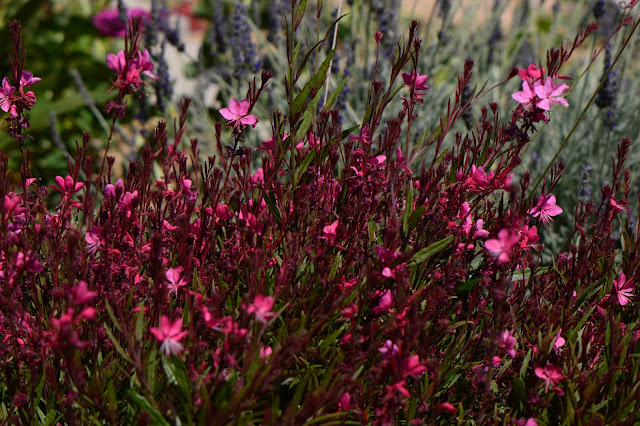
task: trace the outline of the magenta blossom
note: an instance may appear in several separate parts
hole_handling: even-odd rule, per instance
[[[257,117],[249,114],[250,102],[247,98],[239,102],[233,97],[230,102],[229,108],[222,108],[219,112],[225,119],[229,120],[227,124],[232,126],[234,129],[238,129],[248,125],[254,127],[258,121]]]
[[[169,268],[165,274],[166,278],[166,284],[168,288],[170,293],[172,293],[177,296],[179,288],[187,285],[187,282],[182,276],[184,269],[183,267],[178,267],[176,268]]]
[[[106,58],[107,66],[118,73],[117,80],[112,84],[116,87],[123,88],[131,85],[136,89],[145,84],[141,77],[141,73],[155,80],[158,76],[151,72],[154,66],[150,59],[150,54],[146,48],[144,52],[137,50],[137,56],[127,63],[127,58],[124,50],[120,50],[116,55],[109,53]]]
[[[618,301],[621,306],[628,304],[634,296],[633,291],[635,284],[632,280],[627,280],[626,275],[622,272],[621,272],[618,279],[613,279],[613,284],[614,290],[617,295]]]
[[[430,88],[425,84],[428,78],[428,75],[421,75],[414,70],[409,74],[405,73],[401,74],[405,84],[410,87],[415,97],[416,101],[420,102],[424,102],[424,99],[422,97],[427,92],[424,92]]]
[[[518,234],[513,232],[509,229],[504,228],[499,231],[497,239],[490,239],[485,242],[484,246],[490,256],[496,257],[499,263],[505,263],[510,260],[513,247],[517,244],[520,238]]]
[[[506,351],[510,358],[514,359],[516,355],[515,346],[517,342],[516,338],[513,335],[513,331],[504,330],[500,336],[499,345],[500,348]]]
[[[530,209],[528,213],[535,217],[541,216],[540,218],[544,224],[548,224],[553,220],[552,217],[560,214],[564,211],[562,208],[556,205],[556,197],[552,195],[545,195],[542,193],[536,206]]]
[[[545,391],[549,392],[548,391],[549,385],[555,386],[562,380],[566,378],[562,374],[562,369],[551,364],[547,364],[544,368],[540,367],[536,367],[534,371],[536,376],[544,380],[545,382]]]
[[[269,319],[276,315],[272,310],[275,302],[275,298],[271,296],[265,296],[258,294],[255,298],[253,303],[248,306],[246,310],[247,314],[254,314],[255,317],[259,322],[266,323],[268,319]]]
[[[9,78],[4,77],[2,81],[2,86],[0,89],[0,107],[3,111],[8,112],[11,110],[11,116],[18,116],[15,107],[16,106],[12,106],[13,94],[15,92],[16,88],[10,84]]]
[[[565,98],[559,97],[564,91],[569,89],[569,86],[563,83],[557,86],[554,81],[554,77],[549,77],[544,80],[544,84],[539,81],[533,84],[535,93],[540,99],[536,101],[536,106],[544,110],[548,111],[554,103],[556,103],[568,108],[569,105]]]
[[[125,37],[126,23],[121,21],[117,9],[104,9],[94,16],[92,20],[94,26],[102,36],[113,37]],[[149,12],[143,9],[136,8],[128,10],[128,19],[135,17],[139,17],[143,18],[143,22],[152,20]]]
[[[184,345],[179,341],[189,333],[182,331],[182,319],[178,318],[173,322],[166,316],[162,315],[160,322],[160,328],[152,327],[150,331],[158,341],[162,342],[160,350],[165,352],[165,356],[169,356],[171,354],[177,355],[184,349]]]

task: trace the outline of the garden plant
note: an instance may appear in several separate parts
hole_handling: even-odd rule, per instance
[[[502,424],[506,425],[633,424],[640,422],[640,320],[636,283],[640,279],[639,154],[634,145],[640,132],[637,0],[620,3],[596,1],[492,3],[488,8],[439,0],[421,24],[397,0],[231,2],[220,0],[193,1],[184,18],[207,28],[197,56],[188,56],[168,3],[153,0],[148,10],[130,9],[121,1],[114,8],[61,11],[62,1],[27,0],[2,11],[8,61],[0,71],[2,132],[0,159],[0,424]],[[83,67],[47,62],[30,51],[38,21],[52,41],[63,26],[80,21],[71,49],[93,59]],[[197,83],[192,98],[177,98],[165,55],[170,47],[191,59],[187,72]],[[478,20],[474,37],[464,31],[466,19]],[[213,88],[213,102],[204,97]]]

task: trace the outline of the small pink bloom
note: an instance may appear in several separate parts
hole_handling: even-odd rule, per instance
[[[254,184],[264,183],[264,172],[262,168],[258,168],[255,174],[251,175],[250,178],[251,182]]]
[[[269,346],[265,347],[261,347],[260,349],[260,353],[259,355],[260,359],[263,359],[269,357],[272,353],[272,348]]]
[[[179,341],[189,333],[182,331],[182,318],[177,318],[173,323],[167,316],[161,315],[160,328],[152,327],[150,331],[158,341],[162,342],[160,350],[165,352],[165,356],[169,356],[171,354],[177,355],[184,349],[184,345]]]
[[[508,355],[513,359],[514,359],[516,355],[515,346],[517,342],[516,338],[513,335],[513,331],[505,330],[502,333],[499,344],[499,347],[507,352]]]
[[[532,82],[539,79],[544,75],[545,71],[544,67],[540,68],[533,64],[531,64],[525,69],[519,69],[518,73],[523,81],[530,81]]]
[[[239,102],[233,97],[230,102],[229,108],[222,108],[219,112],[225,119],[229,120],[227,124],[231,125],[235,129],[241,128],[247,125],[255,126],[258,120],[257,117],[249,114],[250,101],[247,98]]]
[[[349,410],[351,407],[350,400],[351,402],[351,397],[349,393],[348,392],[344,392],[339,399],[338,404],[339,410],[344,411]]]
[[[89,290],[86,282],[81,280],[73,289],[72,292],[73,301],[77,304],[83,304],[88,302],[94,299],[98,294],[97,292]]]
[[[516,92],[512,94],[512,98],[518,102],[526,105],[532,103],[536,98],[536,96],[533,85],[528,81],[524,80],[522,84],[522,91]]]
[[[36,83],[42,79],[38,77],[34,77],[32,72],[23,69],[20,80],[20,85],[21,85],[25,87],[31,86],[31,85]]]
[[[626,276],[623,271],[621,272],[618,279],[613,279],[613,286],[618,298],[619,304],[623,306],[629,303],[634,296],[633,291],[635,284],[632,279],[627,281]]]
[[[92,21],[94,26],[102,36],[119,37],[124,37],[126,28],[126,24],[120,20],[119,14],[117,9],[104,9],[93,17]],[[135,8],[128,10],[128,18],[135,17],[141,17],[145,21],[151,21],[151,16],[149,12],[139,8]]]
[[[540,218],[544,224],[548,224],[553,220],[552,217],[560,214],[564,211],[562,208],[556,205],[556,197],[552,195],[547,195],[541,194],[538,202],[536,206],[530,209],[528,213],[535,217],[541,216]]]
[[[536,376],[544,380],[545,382],[545,391],[548,392],[549,385],[555,386],[562,380],[566,378],[562,374],[562,369],[551,364],[547,364],[544,368],[540,367],[536,367],[534,371]]]
[[[323,229],[324,237],[332,243],[334,242],[337,237],[337,229],[339,225],[339,220],[335,220],[334,222],[329,225],[325,226]]]
[[[518,235],[514,233],[509,229],[504,228],[498,232],[498,239],[490,239],[484,242],[484,247],[490,256],[497,257],[499,263],[505,263],[510,260],[512,249],[517,243],[519,239]]]
[[[56,186],[50,186],[50,188],[55,190],[64,194],[69,194],[74,193],[80,191],[84,187],[84,183],[80,182],[75,182],[71,176],[68,175],[64,178],[57,176],[55,178]]]
[[[409,74],[403,72],[402,77],[406,85],[410,87],[415,97],[415,100],[419,102],[424,102],[423,96],[429,88],[426,84],[427,78],[428,80],[428,75],[421,75],[414,70]]]
[[[387,357],[397,356],[399,353],[399,349],[397,345],[395,344],[390,340],[386,340],[383,344],[379,349],[379,352],[383,355]]]
[[[272,310],[275,302],[275,298],[271,296],[265,296],[258,294],[255,298],[253,303],[248,306],[246,310],[247,314],[254,314],[255,318],[260,322],[265,323],[276,314]]]
[[[111,69],[119,73],[123,71],[125,67],[126,63],[126,59],[124,50],[121,50],[115,55],[111,53],[107,54],[106,59],[107,66]]]
[[[566,341],[561,335],[562,329],[558,330],[558,331],[554,340],[554,344],[553,345],[555,349],[558,349],[562,347],[566,342]]]
[[[447,412],[449,414],[454,414],[458,411],[456,407],[452,404],[448,402],[443,402],[445,403],[436,404],[435,409]]]
[[[403,374],[402,372],[403,377],[413,376],[416,377],[420,375],[425,371],[426,371],[426,367],[420,363],[419,355],[412,355],[405,359],[403,364]]]
[[[178,290],[179,288],[187,285],[187,282],[182,276],[184,269],[183,267],[179,267],[175,268],[169,268],[165,274],[166,278],[166,284],[168,288],[170,293],[173,293],[177,298]]]
[[[534,89],[535,93],[540,99],[536,101],[536,106],[544,110],[548,111],[555,102],[567,108],[569,105],[565,98],[559,97],[564,91],[569,89],[569,86],[565,84],[555,85],[554,77],[548,77],[544,80],[544,84],[540,81],[536,81],[534,84]]]
[[[390,312],[393,305],[393,297],[390,290],[386,290],[380,299],[378,306],[372,309],[373,312],[378,315],[383,313]]]
[[[410,397],[410,392],[406,389],[405,384],[406,386],[406,380],[402,380],[390,386],[387,386],[385,390],[387,394],[385,397],[385,399],[392,397],[394,395],[394,391],[405,397]]]
[[[227,205],[219,204],[216,207],[216,215],[218,219],[223,220],[230,220],[233,216],[233,215],[230,211]]]
[[[0,89],[0,109],[6,112],[9,112],[11,108],[11,103],[13,100],[13,96],[12,96],[16,89],[15,87],[11,85],[9,79],[5,76],[2,81],[2,86]]]

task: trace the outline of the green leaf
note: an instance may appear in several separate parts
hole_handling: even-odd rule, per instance
[[[141,341],[143,339],[144,325],[144,309],[141,305],[139,308],[140,308],[136,316],[136,318],[135,337],[137,341]]]
[[[448,236],[443,239],[430,245],[414,254],[410,260],[410,262],[414,262],[418,264],[422,263],[426,261],[443,250],[447,249],[452,243],[455,237],[452,236]]]
[[[336,89],[328,99],[326,105],[322,108],[326,111],[329,111],[332,105],[334,104],[342,90],[348,79],[348,76],[345,76],[340,82],[337,87]]]
[[[305,157],[299,166],[296,173],[296,182],[299,182],[302,176],[305,172],[316,156],[316,151],[314,150],[310,150]]]
[[[479,278],[475,278],[470,280],[469,280],[464,283],[457,288],[456,287],[456,292],[459,293],[466,293],[470,292],[481,279]]]
[[[266,192],[262,195],[275,221],[280,225],[282,225],[281,213],[276,203],[275,197],[273,192]]]
[[[133,362],[126,352],[122,347],[108,326],[105,321],[105,323],[103,323],[104,328],[110,340],[114,346],[116,350],[125,360],[131,364],[133,364]]]
[[[409,232],[409,219],[413,211],[413,190],[412,185],[409,185],[407,189],[406,197],[405,210],[402,217],[402,231],[406,239]]]
[[[170,383],[178,387],[179,390],[184,398],[190,398],[192,393],[192,388],[190,378],[189,380],[187,369],[179,358],[173,356],[168,360],[166,356],[161,358],[162,365],[166,376]]]
[[[297,122],[300,113],[306,105],[307,99],[313,90],[314,91],[319,90],[324,84],[331,60],[335,52],[332,50],[325,59],[317,73],[312,76],[311,78],[295,98],[291,106],[291,113],[294,118],[294,122]]]
[[[301,0],[296,9],[295,14],[294,32],[297,30],[304,16],[305,11],[307,2],[307,0]]]
[[[411,215],[408,220],[408,232],[412,231],[418,224],[423,216],[426,210],[426,206],[418,206],[411,214]]]
[[[153,424],[169,426],[169,424],[162,414],[155,408],[150,404],[146,398],[136,392],[132,389],[129,389],[128,392],[129,396],[142,410],[147,412],[152,416]]]

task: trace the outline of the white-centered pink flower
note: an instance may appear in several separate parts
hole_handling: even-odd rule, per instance
[[[541,194],[538,203],[534,207],[530,209],[528,213],[535,217],[541,216],[540,218],[544,224],[548,224],[553,220],[552,217],[560,214],[564,211],[560,206],[556,205],[556,197],[552,195],[547,195]]]
[[[230,125],[235,129],[243,127],[246,125],[250,125],[254,128],[258,121],[257,117],[249,114],[250,100],[246,99],[239,101],[232,97],[229,107],[220,109],[220,113],[225,119],[229,120],[228,123]]]
[[[629,303],[634,296],[633,291],[635,284],[632,280],[627,280],[626,275],[622,271],[618,278],[613,280],[613,284],[619,303],[623,306]]]
[[[160,349],[167,357],[171,354],[177,355],[184,349],[184,345],[179,341],[189,333],[182,331],[182,319],[179,318],[172,322],[169,318],[163,315],[160,321],[160,328],[152,327],[150,331],[158,341],[162,342]]]

